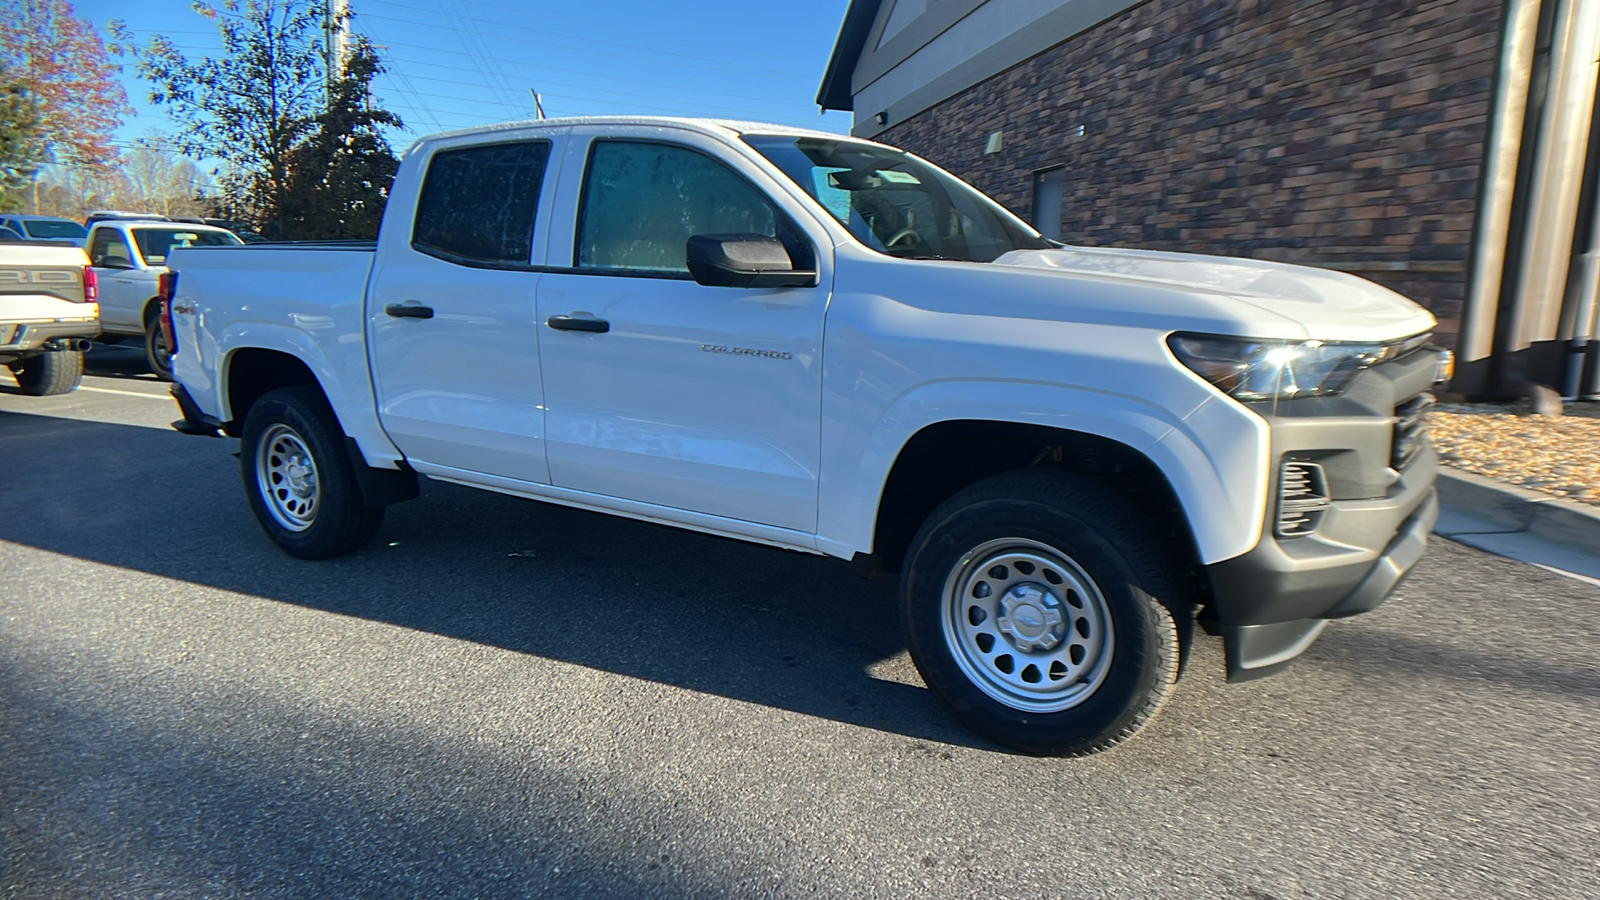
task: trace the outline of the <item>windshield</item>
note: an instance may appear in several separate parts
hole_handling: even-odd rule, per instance
[[[1051,244],[975,189],[909,154],[889,148],[842,139],[746,135],[743,140],[782,171],[848,229],[857,240],[873,249],[894,257],[988,262],[1015,249],[1047,249]]]
[[[163,265],[170,249],[194,246],[233,246],[242,245],[242,241],[230,232],[186,230],[180,227],[172,228],[139,228],[132,231],[138,250],[146,265],[153,266]]]
[[[87,231],[85,227],[75,222],[64,220],[24,220],[21,224],[31,237],[45,239],[80,239],[86,236]]]

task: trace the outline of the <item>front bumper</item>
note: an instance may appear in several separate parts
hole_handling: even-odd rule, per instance
[[[1431,386],[1436,364],[1433,355],[1421,352],[1366,372],[1344,397],[1295,401],[1255,410],[1270,422],[1274,467],[1266,530],[1256,546],[1243,555],[1206,567],[1213,595],[1201,623],[1224,637],[1229,681],[1249,680],[1279,671],[1309,646],[1330,620],[1373,610],[1387,599],[1420,560],[1439,512],[1435,486],[1439,461],[1420,430],[1403,430],[1395,413]],[[1312,464],[1325,480],[1326,500],[1312,529],[1300,532],[1279,527],[1285,466]],[[1417,448],[1401,456],[1401,443]]]

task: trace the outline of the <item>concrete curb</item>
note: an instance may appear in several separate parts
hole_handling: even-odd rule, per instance
[[[1515,486],[1486,477],[1442,466],[1437,484],[1441,505],[1447,509],[1469,517],[1487,526],[1493,526],[1497,533],[1524,533],[1600,559],[1600,508]],[[1458,528],[1436,528],[1435,532],[1451,537],[1456,533],[1467,533]]]

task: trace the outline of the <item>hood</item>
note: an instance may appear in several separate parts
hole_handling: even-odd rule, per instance
[[[1069,247],[1060,249],[1012,251],[996,259],[993,264],[1058,272],[1064,275],[1093,277],[1125,283],[1176,288],[1186,291],[1221,295],[1270,314],[1273,319],[1290,319],[1304,328],[1307,338],[1331,341],[1387,341],[1431,330],[1437,320],[1419,305],[1391,290],[1351,274],[1305,266],[1260,260],[1138,250]]]

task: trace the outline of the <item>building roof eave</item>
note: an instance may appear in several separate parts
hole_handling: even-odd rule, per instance
[[[852,77],[883,0],[850,0],[815,101],[822,110],[853,111]]]

